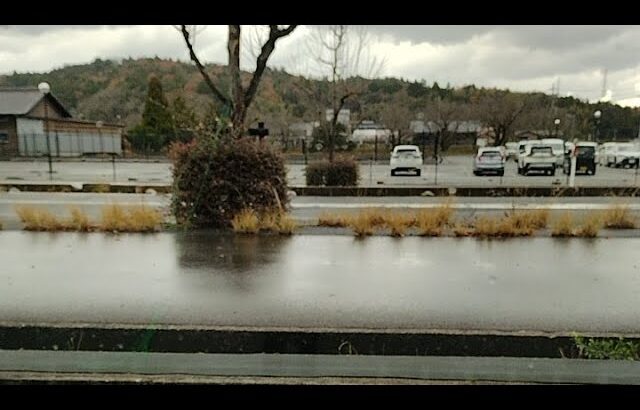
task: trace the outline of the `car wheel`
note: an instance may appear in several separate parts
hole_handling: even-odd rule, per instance
[[[422,170],[418,169],[416,171],[416,176],[419,177],[421,176],[421,171]]]
[[[555,167],[553,170],[549,171],[549,175],[551,176],[555,176]]]
[[[498,172],[498,176],[502,177],[503,175],[504,177],[504,170]]]
[[[479,172],[474,170],[473,173],[475,176],[479,176]]]
[[[396,171],[395,170],[391,170],[390,174],[392,175],[390,176],[396,176]]]

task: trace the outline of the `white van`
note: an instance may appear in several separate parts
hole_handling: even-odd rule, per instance
[[[545,138],[540,141],[544,144],[552,147],[553,154],[556,159],[556,167],[563,167],[565,148],[565,140],[558,138]]]
[[[615,148],[618,143],[614,142],[605,142],[598,147],[597,152],[598,160],[598,164],[601,165],[611,166],[611,162],[607,162],[609,157],[613,157],[615,150]]]

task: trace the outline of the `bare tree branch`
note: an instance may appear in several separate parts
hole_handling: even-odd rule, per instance
[[[256,68],[253,75],[244,97],[244,105],[249,106],[253,100],[257,91],[257,88],[266,66],[268,60],[271,54],[274,50],[276,41],[280,38],[289,35],[298,25],[291,25],[284,29],[279,29],[277,25],[271,25],[268,39],[263,46],[260,54],[257,59]]]
[[[195,53],[193,46],[190,40],[190,33],[186,27],[186,25],[181,25],[180,30],[182,34],[186,44],[189,51],[191,60],[195,63],[197,67],[204,79],[206,83],[218,100],[226,106],[231,107],[231,101],[222,93],[217,89],[213,82],[211,78],[208,74]]]

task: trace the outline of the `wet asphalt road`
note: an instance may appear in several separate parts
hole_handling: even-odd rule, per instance
[[[54,174],[49,175],[47,161],[0,161],[0,181],[7,182],[32,181],[102,182],[126,182],[171,183],[171,164],[167,162],[117,162],[115,179],[111,162],[90,161],[54,162],[53,166]],[[504,177],[488,176],[474,176],[472,172],[472,156],[451,156],[445,158],[443,163],[438,166],[436,179],[436,167],[432,164],[423,165],[422,177],[408,176],[391,177],[388,163],[360,163],[360,186],[426,186],[435,184],[443,186],[551,186],[556,179],[564,186],[568,180],[559,169],[555,177],[547,176],[521,176],[517,174],[517,167],[514,161],[507,161]],[[616,169],[599,166],[595,176],[576,176],[576,186],[638,186],[640,179],[636,169]],[[301,164],[287,164],[289,186],[305,186],[305,166]]]
[[[639,238],[618,238],[590,240],[537,238],[485,241],[472,239],[375,237],[359,240],[346,236],[308,236],[280,237],[230,236],[200,231],[149,235],[59,234],[38,234],[23,232],[0,232],[0,321],[198,325],[223,326],[395,329],[450,329],[609,332],[637,333],[640,329],[640,269]]]

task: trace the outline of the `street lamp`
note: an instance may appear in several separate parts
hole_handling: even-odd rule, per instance
[[[559,137],[558,136],[559,130],[560,121],[561,122],[559,118],[557,118],[554,120],[555,128],[555,138]]]
[[[599,139],[599,124],[602,113],[600,110],[596,110],[593,115],[594,116],[595,124],[595,137],[596,143]]]
[[[49,170],[50,180],[52,177],[53,172],[52,168],[52,164],[51,149],[49,135],[48,112],[47,96],[50,92],[50,85],[45,82],[41,82],[38,86],[38,90],[43,94],[44,98],[43,97],[44,105],[45,127],[46,139],[47,151]]]

